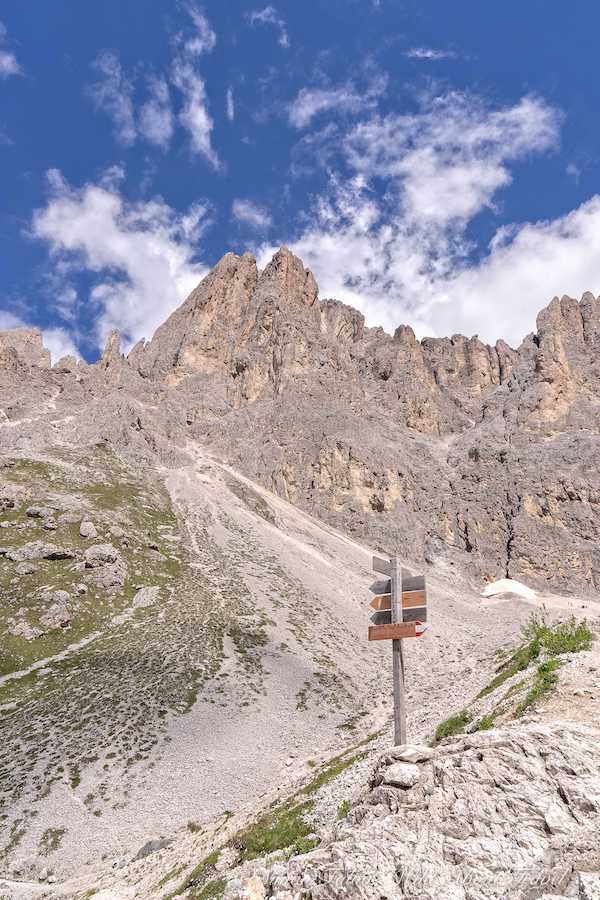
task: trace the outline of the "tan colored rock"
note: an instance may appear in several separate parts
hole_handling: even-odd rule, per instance
[[[11,350],[15,352],[20,362],[32,366],[49,369],[51,362],[50,352],[44,347],[41,331],[36,328],[17,328],[9,331],[0,331],[0,351],[10,354]]]

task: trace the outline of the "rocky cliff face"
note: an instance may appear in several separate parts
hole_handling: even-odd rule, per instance
[[[600,301],[586,293],[581,301],[556,297],[538,317],[537,329],[516,351],[500,340],[492,348],[475,337],[428,338],[418,341],[410,328],[401,325],[392,337],[378,328],[367,328],[360,313],[334,300],[318,301],[316,281],[300,260],[283,247],[261,273],[252,256],[227,254],[148,342],[141,342],[124,358],[116,335],[111,335],[101,362],[92,367],[64,363],[50,371],[39,341],[8,332],[0,336],[7,418],[27,416],[43,397],[70,404],[78,421],[79,440],[104,438],[135,453],[170,455],[192,438],[294,504],[386,550],[443,567],[460,568],[486,580],[508,575],[537,584],[593,593],[600,585],[600,555],[595,538],[600,524],[599,430],[600,420]],[[13,367],[27,364],[38,387],[29,402]],[[59,441],[66,428],[39,417],[39,426]]]

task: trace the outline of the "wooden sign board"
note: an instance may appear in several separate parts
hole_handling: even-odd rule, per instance
[[[426,591],[403,591],[402,598],[402,607],[405,609],[426,606]],[[370,604],[373,609],[378,610],[391,610],[391,594],[381,594],[376,596],[372,599]]]
[[[385,579],[373,582],[370,586],[370,591],[376,594],[391,594],[391,579]]]
[[[383,640],[394,640],[417,637],[417,626],[416,622],[402,622],[393,624],[371,625],[368,629],[368,641]]]
[[[371,624],[378,625],[384,625],[391,624],[391,610],[382,610],[374,612],[370,617]]]
[[[402,579],[402,586],[403,592],[418,591],[426,591],[425,578],[422,574],[417,576],[408,576]],[[372,593],[379,594],[387,594],[391,593],[391,579],[382,579],[374,582],[369,586]]]
[[[372,561],[372,567],[373,571],[386,576],[391,576],[392,570],[391,562],[388,560],[373,556]]]

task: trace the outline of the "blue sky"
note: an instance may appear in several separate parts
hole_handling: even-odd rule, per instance
[[[470,0],[311,0],[283,3],[104,0],[100,5],[73,0],[25,1],[0,5],[0,151],[1,157],[0,328],[32,323],[42,328],[55,357],[70,350],[94,360],[110,327],[122,329],[126,345],[149,336],[225,251],[255,251],[262,266],[281,242],[290,245],[314,271],[324,296],[335,296],[360,308],[371,325],[411,324],[419,336],[460,332],[518,343],[534,326],[536,313],[555,294],[600,293],[600,85],[595,58],[600,9],[592,0],[569,5],[557,0],[492,3]]]

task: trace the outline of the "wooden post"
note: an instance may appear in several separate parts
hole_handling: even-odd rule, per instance
[[[404,667],[402,643],[402,639],[392,640],[393,664],[394,716],[394,745],[403,745],[407,743],[406,726],[406,700],[404,678]],[[402,622],[402,571],[400,561],[396,556],[391,561],[391,623]]]

